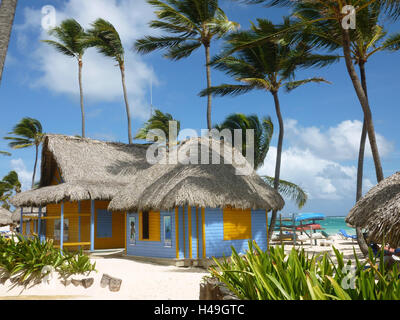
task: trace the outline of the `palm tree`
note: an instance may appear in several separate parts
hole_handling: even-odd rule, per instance
[[[231,131],[232,137],[234,137],[234,130],[238,129],[242,131],[242,153],[246,158],[246,130],[254,130],[254,167],[256,171],[258,169],[263,165],[268,152],[274,129],[273,123],[270,117],[264,118],[260,120],[257,115],[253,115],[247,116],[243,114],[237,113],[228,116],[223,123],[215,126],[216,129],[220,131],[227,129]],[[305,204],[308,198],[306,192],[296,184],[280,179],[278,191],[283,195],[295,201],[299,208],[302,208]],[[265,182],[272,187],[274,186],[274,177],[262,176]]]
[[[351,47],[350,48],[352,57],[355,64],[359,66],[361,82],[365,94],[368,100],[368,95],[365,66],[369,59],[375,54],[384,50],[398,50],[400,43],[400,34],[396,33],[388,36],[383,27],[379,25],[379,21],[382,11],[382,7],[380,3],[376,2],[371,4],[357,14],[357,28],[354,30],[350,30]],[[341,34],[335,21],[330,20],[316,23],[306,27],[302,32],[307,32],[309,38],[313,47],[321,47],[333,51],[339,49],[343,46]],[[356,200],[358,201],[362,195],[362,188],[363,168],[365,145],[367,134],[366,120],[364,121],[360,144],[358,166],[357,185]],[[308,21],[299,14],[296,14],[303,21]]]
[[[268,5],[292,5],[295,15],[300,15],[305,19],[297,25],[291,26],[288,28],[280,30],[281,35],[314,23],[323,22],[330,20],[337,25],[336,29],[340,31],[339,35],[341,38],[341,46],[344,56],[347,70],[362,108],[374,162],[376,174],[378,182],[384,179],[383,171],[380,158],[372,116],[372,114],[368,99],[354,65],[351,50],[351,38],[349,29],[343,28],[342,23],[345,15],[342,11],[345,5],[354,5],[356,12],[359,13],[377,0],[353,0],[344,2],[340,0],[318,1],[311,1],[305,0],[301,1],[277,0],[246,0],[250,3],[264,3]],[[387,7],[391,11],[393,15],[400,15],[400,0],[383,0],[380,2],[375,2]],[[256,39],[251,39],[245,43],[241,43],[241,47],[251,47],[261,42],[266,41],[277,34],[272,35],[268,33],[266,34],[260,34]]]
[[[84,53],[88,46],[85,40],[86,34],[83,28],[76,20],[72,19],[68,19],[61,22],[60,26],[54,28],[49,31],[49,34],[56,37],[58,41],[48,40],[42,40],[43,42],[53,46],[56,50],[65,55],[76,59],[78,63],[78,76],[80,95],[80,100],[82,123],[82,137],[85,138],[85,116],[83,96],[82,78],[83,58]]]
[[[373,55],[384,50],[399,50],[400,40],[400,34],[393,34],[388,36],[383,27],[378,24],[382,11],[381,3],[374,2],[357,14],[357,28],[350,31],[351,47],[351,54],[354,62],[359,68],[361,83],[367,99],[368,95],[366,73],[365,65]],[[304,30],[312,40],[311,46],[320,47],[333,51],[342,47],[342,38],[338,29],[338,25],[332,20],[311,24]],[[362,196],[362,192],[363,170],[365,147],[367,135],[367,127],[366,120],[364,119],[360,143],[358,161],[356,199],[357,202]],[[362,229],[357,229],[358,240],[360,248],[365,255],[368,254],[368,247],[362,235]],[[303,22],[302,16],[297,15]]]
[[[3,71],[9,43],[11,33],[14,19],[18,0],[1,0],[0,7],[0,82],[1,84],[2,75]]]
[[[21,183],[18,176],[17,172],[13,171],[10,171],[0,182],[0,201],[2,207],[8,210],[9,210],[11,206],[8,200],[12,197],[14,193],[20,193],[21,191]]]
[[[274,26],[271,21],[259,19],[258,26],[253,25],[251,31],[238,33],[231,35],[228,39],[227,52],[236,51],[236,54],[228,56],[219,56],[214,59],[212,63],[216,68],[225,72],[243,84],[224,84],[204,90],[199,94],[203,96],[210,93],[221,96],[230,95],[239,95],[256,89],[271,93],[274,100],[276,113],[279,125],[279,132],[274,182],[274,189],[279,190],[280,172],[282,151],[284,134],[284,126],[278,94],[281,88],[286,88],[287,91],[291,91],[305,84],[313,82],[318,83],[327,81],[322,78],[314,78],[299,80],[294,79],[296,69],[302,66],[323,66],[337,60],[337,56],[329,56],[313,55],[310,48],[301,42],[294,46],[288,37],[279,39],[264,41],[250,48],[243,47],[242,50],[237,51],[235,46],[239,46],[243,43],[249,42],[256,38],[261,34],[269,34],[273,35],[280,32],[281,28],[288,28],[292,22],[285,18],[283,26]],[[272,214],[270,230],[273,230],[276,221],[277,211],[273,211]]]
[[[247,116],[240,113],[235,113],[226,117],[226,119],[220,124],[213,126],[219,131],[226,129],[230,131],[233,138],[232,144],[235,145],[234,136],[234,130],[241,130],[242,134],[241,141],[242,142],[241,151],[245,157],[247,153],[246,144],[246,130],[254,130],[254,169],[257,170],[264,164],[264,161],[269,150],[274,128],[273,123],[270,117],[265,117],[261,121],[257,115],[253,115]]]
[[[9,146],[14,149],[18,149],[30,147],[35,146],[35,159],[32,180],[32,189],[34,188],[34,184],[38,159],[39,147],[43,140],[44,135],[41,123],[37,120],[29,117],[24,117],[19,123],[15,125],[13,129],[9,134],[13,135],[15,136],[8,136],[3,138],[10,141]]]
[[[148,53],[159,49],[163,49],[167,50],[165,57],[172,60],[177,60],[188,57],[197,49],[203,46],[205,50],[206,64],[207,88],[211,88],[210,50],[212,40],[220,38],[229,32],[238,28],[238,24],[229,20],[224,12],[218,5],[218,0],[148,0],[148,3],[159,9],[156,13],[159,20],[152,21],[150,24],[151,28],[160,29],[169,33],[168,35],[156,37],[150,36],[137,40],[134,46],[137,51],[141,53]],[[212,127],[211,113],[212,101],[211,94],[207,94],[207,125],[210,131]]]
[[[118,64],[121,73],[122,85],[125,103],[128,125],[128,136],[129,144],[132,144],[132,136],[131,121],[130,110],[126,86],[125,75],[125,67],[124,48],[121,41],[120,37],[117,31],[113,25],[109,22],[105,20],[100,18],[95,21],[92,25],[92,29],[88,30],[87,45],[92,47],[96,47],[99,52],[105,56],[114,59]]]
[[[168,147],[169,143],[169,139],[170,135],[169,128],[169,122],[176,121],[177,125],[177,135],[180,130],[180,121],[175,120],[172,115],[168,113],[164,113],[157,109],[156,109],[153,114],[150,118],[138,132],[134,138],[137,139],[147,140],[152,130],[161,130],[165,134],[166,140],[165,142]]]
[[[0,151],[0,155],[11,156],[11,153],[3,151]]]

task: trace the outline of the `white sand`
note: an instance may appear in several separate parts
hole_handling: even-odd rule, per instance
[[[133,261],[128,259],[118,258],[92,259],[96,264],[97,273],[93,273],[90,277],[94,277],[94,284],[90,287],[86,289],[81,286],[75,287],[72,283],[65,287],[59,280],[53,279],[50,284],[42,284],[29,288],[23,290],[21,286],[12,289],[12,285],[9,280],[4,285],[0,285],[0,299],[95,299],[120,299],[167,300],[169,299],[174,300],[199,299],[199,285],[202,277],[207,274],[204,269],[194,268],[180,268],[172,266],[165,266]],[[110,292],[108,288],[101,288],[100,281],[103,274],[104,273],[117,278],[122,279],[122,284],[119,292]]]
[[[110,257],[105,256],[105,258],[98,258],[92,259],[96,264],[97,273],[89,275],[94,278],[94,283],[90,288],[86,289],[81,286],[77,287],[70,283],[66,288],[58,279],[53,279],[50,284],[41,284],[30,288],[14,287],[8,279],[5,285],[0,285],[0,300],[5,299],[122,299],[165,300],[192,299],[197,300],[199,297],[199,288],[202,277],[208,274],[205,269],[197,268],[182,268],[171,266],[165,266],[148,263],[134,261],[129,259]],[[360,251],[356,242],[340,239],[336,236],[333,241],[335,247],[344,254],[345,260],[354,259],[353,254],[353,248],[355,248],[358,256],[360,257]],[[101,277],[105,273],[113,277],[122,279],[122,285],[119,292],[110,292],[108,288],[101,288],[100,283]],[[333,251],[331,246],[311,246],[308,242],[303,245],[298,247],[302,247],[308,252],[312,252],[317,253],[326,251],[333,255]],[[286,245],[285,248],[288,251],[294,246]]]

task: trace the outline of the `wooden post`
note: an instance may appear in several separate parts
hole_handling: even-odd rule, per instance
[[[21,207],[20,220],[20,234],[23,235],[23,207]]]
[[[64,229],[64,202],[65,201],[61,202],[61,211],[60,228],[60,250],[63,250],[64,238],[63,239]]]
[[[95,217],[95,204],[94,200],[91,200],[91,215],[90,232],[90,251],[93,252],[94,250],[94,229]]]
[[[39,239],[40,241],[41,239],[41,222],[42,208],[43,207],[39,206],[38,219],[38,233],[37,231]]]

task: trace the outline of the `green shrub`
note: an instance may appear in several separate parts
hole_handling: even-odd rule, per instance
[[[350,260],[345,264],[343,254],[334,248],[337,262],[333,262],[328,253],[310,256],[303,250],[292,249],[289,254],[285,254],[284,247],[271,247],[269,252],[264,252],[254,243],[249,242],[249,249],[244,256],[239,256],[232,246],[231,262],[224,258],[221,263],[214,258],[217,267],[210,268],[211,275],[218,278],[222,282],[226,284],[229,289],[241,299],[262,300],[382,300],[392,299],[396,300],[400,299],[400,274],[397,264],[388,270],[385,266],[382,255],[376,259],[371,252],[366,262],[362,263],[356,258],[353,278],[348,271],[352,266]]]
[[[19,282],[29,281],[43,277],[42,270],[44,266],[51,266],[57,271],[65,275],[69,275],[87,272],[95,270],[95,264],[91,263],[89,258],[80,251],[77,253],[71,253],[65,250],[61,251],[60,249],[55,248],[52,240],[41,241],[38,237],[27,238],[20,235],[17,235],[10,239],[0,238],[0,268],[7,272],[8,276],[19,275]]]

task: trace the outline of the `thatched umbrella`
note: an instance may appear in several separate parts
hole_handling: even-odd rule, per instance
[[[195,138],[183,143],[178,149],[179,159],[186,158],[193,154],[201,154],[205,149],[209,149],[209,164],[182,164],[183,161],[173,164],[168,164],[168,154],[151,167],[138,173],[130,185],[122,190],[114,197],[109,206],[110,210],[118,211],[163,210],[170,210],[178,206],[195,206],[209,208],[223,208],[227,206],[240,209],[281,210],[284,205],[284,201],[278,192],[267,185],[255,172],[240,152],[227,146],[220,148],[225,144],[214,140],[210,145],[210,139],[204,138]],[[213,153],[219,158],[220,164],[212,164]],[[229,158],[233,158],[233,163],[229,164]]]
[[[8,226],[13,224],[12,217],[11,219],[12,213],[7,210],[1,207],[0,208],[0,226]]]
[[[368,192],[364,197],[360,199],[352,209],[346,219],[347,223],[354,227],[359,227],[368,230],[368,241],[373,242],[380,243],[384,242],[395,248],[400,247],[400,171],[390,177],[382,181]]]

